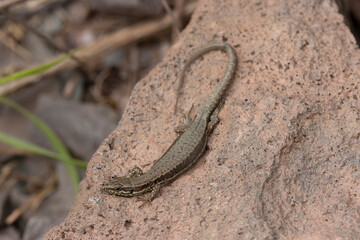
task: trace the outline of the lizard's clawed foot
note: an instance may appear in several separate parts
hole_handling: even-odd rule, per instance
[[[190,123],[188,122],[180,124],[174,128],[174,131],[179,134],[183,133],[190,125]]]
[[[210,120],[208,124],[207,133],[210,134],[213,130],[220,120],[218,116],[218,114],[220,110],[224,104],[224,98],[219,104],[218,106],[212,114],[210,118]]]
[[[126,176],[128,178],[136,177],[142,175],[143,173],[143,172],[139,167],[135,167],[131,170],[130,170]]]
[[[181,124],[180,124],[174,128],[174,131],[177,133],[181,133],[185,132],[186,129],[191,125],[192,121],[191,117],[190,119],[190,114],[193,108],[193,104],[192,103],[191,107],[187,113],[188,114],[184,114],[183,119],[184,117],[184,122]]]
[[[154,185],[151,191],[151,192],[148,193],[141,196],[138,196],[137,199],[139,201],[147,202],[151,202],[156,196],[159,191],[161,186],[159,184],[155,184],[157,185]]]

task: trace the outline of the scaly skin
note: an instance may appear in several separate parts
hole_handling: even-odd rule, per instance
[[[198,160],[204,151],[207,143],[207,138],[218,121],[217,115],[219,110],[219,106],[223,99],[227,89],[231,83],[235,73],[237,61],[235,52],[231,46],[225,43],[218,43],[209,45],[201,49],[197,52],[187,61],[181,74],[178,92],[183,82],[185,71],[190,64],[198,57],[212,50],[221,50],[227,53],[228,57],[228,64],[224,75],[216,89],[209,98],[196,117],[181,135],[177,138],[160,159],[158,159],[148,172],[144,173],[138,168],[134,168],[127,176],[120,177],[116,177],[103,185],[103,190],[110,194],[126,197],[131,197],[141,195],[148,192],[151,193],[142,200],[152,201],[161,186],[173,180],[186,170]],[[175,110],[177,105],[177,100],[176,102]]]

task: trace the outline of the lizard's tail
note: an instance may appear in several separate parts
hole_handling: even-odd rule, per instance
[[[200,49],[188,59],[181,73],[180,77],[180,81],[179,85],[177,89],[175,106],[174,113],[177,111],[178,101],[180,93],[184,80],[185,72],[191,63],[200,56],[210,51],[215,50],[222,50],[228,54],[228,63],[226,71],[217,88],[210,97],[209,100],[204,108],[208,108],[208,111],[213,112],[218,105],[225,92],[231,81],[235,72],[236,64],[236,54],[233,48],[229,44],[223,43],[215,43]]]

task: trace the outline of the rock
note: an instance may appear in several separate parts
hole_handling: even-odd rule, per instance
[[[0,229],[0,239],[5,240],[20,240],[20,235],[18,231],[12,226],[7,226],[7,227]]]
[[[119,115],[110,109],[103,106],[97,106],[93,104],[80,103],[68,100],[58,97],[42,95],[37,103],[36,114],[52,128],[72,151],[78,156],[85,160],[90,159],[92,155],[101,143],[101,142],[112,130],[116,126],[116,122],[120,119]],[[43,138],[42,134],[34,134],[38,140],[44,144],[42,145],[49,145],[45,139],[41,140]]]
[[[34,214],[32,214],[26,222],[26,224],[22,238],[24,240],[31,240],[40,239],[50,228],[59,223],[66,217],[66,213],[69,211],[74,200],[74,191],[72,187],[72,183],[65,166],[61,163],[57,163],[57,167],[58,183],[58,187],[55,192],[45,199],[41,204]]]
[[[360,202],[360,112],[359,92],[360,82],[360,53],[355,41],[333,1],[253,1],[208,1],[202,0],[180,39],[169,51],[162,62],[145,78],[136,85],[127,108],[119,125],[102,144],[91,160],[73,208],[65,220],[46,234],[44,239],[195,239],[357,239],[360,234],[359,216]],[[136,165],[147,171],[156,159],[162,155],[176,137],[173,129],[181,120],[181,114],[173,115],[173,110],[178,77],[186,59],[197,49],[210,43],[224,41],[234,46],[238,56],[238,70],[219,116],[221,120],[209,139],[208,148],[198,163],[169,186],[162,188],[157,198],[140,208],[142,203],[133,198],[124,198],[108,195],[101,191],[101,184],[112,176],[125,174]],[[194,62],[186,75],[185,85],[180,101],[181,111],[186,112],[194,102],[193,114],[207,98],[226,68],[226,55],[215,51]]]
[[[9,200],[9,194],[14,184],[14,183],[9,181],[1,186],[0,190],[0,227],[3,227],[5,224],[5,220],[6,218],[10,213],[11,206]],[[3,230],[2,231],[0,234],[0,237],[2,233],[3,234],[8,235],[8,230]]]

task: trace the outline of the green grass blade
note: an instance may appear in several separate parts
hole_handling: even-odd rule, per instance
[[[50,62],[44,64],[40,66],[34,68],[30,68],[18,71],[14,73],[1,78],[0,79],[0,84],[2,84],[24,77],[37,74],[42,72],[56,65],[69,58],[74,54],[72,53],[70,53],[56,59]]]
[[[37,154],[46,157],[56,159],[65,162],[67,161],[61,157],[61,155],[38,146],[22,140],[8,135],[3,133],[0,133],[0,141],[8,145],[15,147],[15,148],[24,150],[34,154]],[[86,162],[82,161],[81,160],[72,158],[71,162],[68,162],[81,168],[85,170],[87,166]]]
[[[40,119],[29,111],[7,98],[0,96],[0,102],[1,102],[11,107],[26,117],[36,125],[43,133],[51,144],[54,149],[61,157],[64,161],[68,172],[72,180],[75,192],[77,192],[78,188],[79,180],[79,176],[75,166],[69,163],[72,158],[67,149],[60,139],[57,136],[51,128]]]

